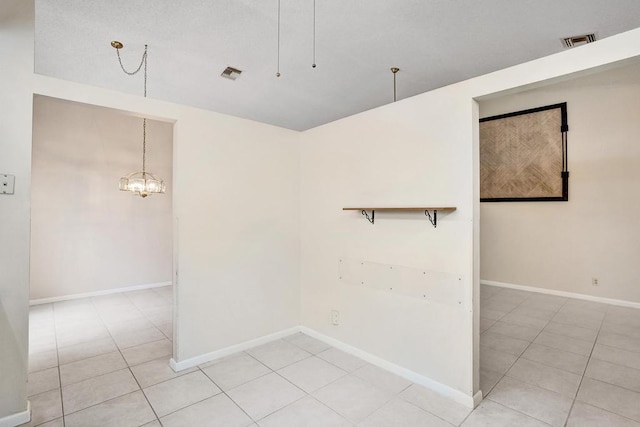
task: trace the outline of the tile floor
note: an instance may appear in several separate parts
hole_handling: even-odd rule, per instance
[[[31,309],[29,397],[32,405],[32,426],[268,426],[515,426],[569,425],[574,426],[640,426],[640,360],[640,311],[580,301],[483,286],[481,314],[481,384],[488,398],[474,411],[305,335],[297,334],[176,374],[167,365],[172,352],[171,287],[36,306]]]
[[[640,426],[640,310],[580,300],[482,285],[481,292],[480,380],[485,400],[474,413],[490,412],[501,405],[520,414],[518,422],[485,425],[618,426]]]

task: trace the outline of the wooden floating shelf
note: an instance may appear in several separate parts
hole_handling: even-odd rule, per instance
[[[442,206],[440,207],[344,207],[343,210],[352,210],[361,211],[362,215],[364,215],[371,224],[374,224],[375,214],[375,210],[382,211],[424,211],[425,214],[434,227],[437,227],[437,211],[454,211],[458,208],[449,206]],[[366,212],[371,210],[371,216]],[[428,212],[433,210],[433,216]]]

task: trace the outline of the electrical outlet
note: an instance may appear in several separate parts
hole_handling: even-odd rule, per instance
[[[0,174],[0,194],[14,194],[15,176],[13,175],[4,174]]]
[[[593,279],[592,277],[592,286],[599,286],[599,279],[594,277]]]
[[[338,310],[332,310],[331,313],[331,323],[334,325],[339,325],[340,321],[340,314]]]

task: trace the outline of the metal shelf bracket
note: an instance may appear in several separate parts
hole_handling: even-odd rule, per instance
[[[433,212],[433,218],[430,214],[428,209],[424,211],[426,216],[433,226],[435,229],[437,226],[437,210],[434,209]]]
[[[371,215],[370,217],[366,211],[367,210],[363,210],[362,209],[361,214],[365,216],[368,221],[372,224],[374,224],[375,214],[375,210],[371,210]]]

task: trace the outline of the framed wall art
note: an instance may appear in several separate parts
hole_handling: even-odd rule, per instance
[[[568,201],[567,138],[568,127],[567,118],[567,103],[562,103],[480,119],[480,188],[481,202],[552,201]]]

